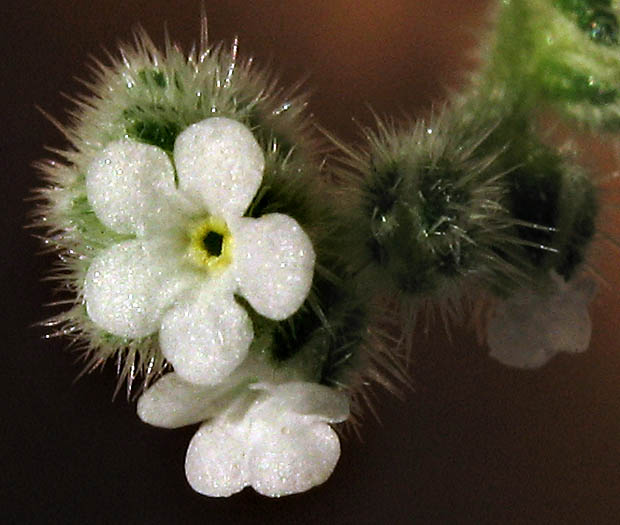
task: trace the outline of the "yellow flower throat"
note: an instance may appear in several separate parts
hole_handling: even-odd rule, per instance
[[[232,237],[226,223],[221,219],[213,216],[209,216],[192,227],[189,233],[190,241],[188,253],[189,259],[197,266],[211,271],[222,269],[230,264],[232,257]]]

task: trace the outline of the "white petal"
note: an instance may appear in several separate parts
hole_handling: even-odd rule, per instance
[[[590,302],[595,296],[597,287],[595,282],[591,279],[584,278],[582,279],[575,279],[560,288],[561,292],[550,298],[551,305],[546,312],[549,316],[548,345],[553,348],[568,352],[582,352],[587,350],[590,342],[592,327],[588,307]]]
[[[345,394],[321,385],[305,382],[290,382],[275,387],[264,384],[253,385],[255,389],[267,390],[263,398],[258,400],[247,413],[246,418],[251,421],[249,439],[252,446],[250,465],[252,486],[263,495],[280,496],[304,491],[325,481],[334,469],[340,454],[340,446],[338,436],[325,422],[345,421],[349,413],[348,399]]]
[[[179,188],[187,197],[199,196],[210,214],[220,216],[227,220],[231,217],[242,216],[260,186],[264,165],[263,151],[248,128],[239,122],[226,118],[214,117],[199,122],[184,130],[175,141],[174,154],[179,180]]]
[[[586,350],[589,344],[591,333],[591,323],[588,311],[588,304],[594,294],[595,287],[589,280],[568,283],[558,282],[557,291],[543,294],[527,290],[519,292],[513,297],[499,305],[488,327],[488,343],[491,350],[490,355],[504,364],[521,368],[536,368],[545,364],[556,354],[562,352],[581,352]]]
[[[173,240],[158,239],[160,240],[131,240],[115,245],[98,255],[91,264],[86,275],[84,285],[84,295],[88,315],[95,323],[108,332],[119,336],[137,338],[146,336],[158,330],[163,314],[177,296],[185,290],[195,285],[193,275],[182,270],[178,261],[179,248]]]
[[[204,421],[224,410],[230,403],[236,385],[227,383],[216,386],[201,386],[183,380],[175,373],[169,373],[160,379],[142,394],[138,401],[137,412],[141,420],[155,426],[167,428],[175,428],[199,422]]]
[[[218,418],[215,422],[202,425],[191,441],[186,455],[185,468],[186,476],[189,483],[194,490],[205,495],[215,497],[226,497],[242,490],[248,483],[248,461],[245,451],[247,446],[244,434],[236,424]]]
[[[307,424],[291,414],[274,414],[271,420],[253,420],[251,430],[253,444],[250,463],[251,483],[255,490],[263,495],[275,497],[302,492],[322,483],[329,478],[340,456],[340,443],[337,435],[327,424],[318,422]]]
[[[187,301],[172,308],[164,317],[160,334],[160,343],[163,354],[172,364],[180,377],[192,383],[213,385],[221,382],[244,360],[253,337],[253,330],[251,322],[245,310],[236,303],[230,290],[222,290],[207,286],[194,301]]]
[[[110,143],[88,167],[86,175],[86,186],[88,199],[96,215],[102,223],[116,232],[141,236],[150,231],[156,231],[177,222],[178,213],[175,186],[174,169],[167,155],[159,148],[127,140]]]
[[[540,332],[540,327],[532,325],[533,320],[527,316],[522,316],[520,312],[515,311],[506,303],[497,308],[494,316],[488,325],[487,342],[490,349],[489,355],[504,365],[519,368],[537,368],[543,366],[553,356],[548,353],[545,346],[544,337]]]
[[[272,319],[281,320],[290,316],[302,305],[308,294],[312,283],[315,259],[315,254],[310,239],[295,220],[283,214],[270,214],[257,219],[244,218],[234,223],[235,261],[238,281],[241,293],[258,313]]]
[[[280,413],[284,411],[294,412],[299,415],[308,416],[315,420],[333,423],[345,421],[349,415],[349,400],[346,394],[329,387],[315,383],[292,381],[274,387],[263,383],[257,383],[249,387],[254,390],[266,390],[270,391],[270,397],[251,412],[259,417],[268,418],[267,412]]]
[[[547,347],[555,352],[562,352],[579,353],[584,351],[588,348],[591,336],[591,320],[586,306],[567,302],[560,304],[557,302],[549,308],[545,317],[547,322],[546,341]]]

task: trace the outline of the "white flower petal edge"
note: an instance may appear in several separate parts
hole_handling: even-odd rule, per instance
[[[216,386],[207,386],[192,384],[182,379],[178,374],[173,372],[165,375],[143,393],[137,403],[137,412],[140,419],[146,423],[163,428],[176,428],[204,421],[218,414],[227,408],[243,383],[232,380]]]
[[[235,412],[223,414],[211,422],[205,423],[190,442],[186,458],[186,476],[193,489],[208,496],[220,497],[229,496],[249,485],[263,495],[276,497],[305,491],[326,481],[331,474],[340,456],[340,445],[338,436],[328,424],[345,421],[349,413],[348,400],[345,394],[315,383],[299,383],[293,382],[272,387],[261,385],[265,389],[241,418]]]
[[[240,247],[236,254],[236,258],[238,266],[237,275],[240,291],[258,313],[272,319],[283,320],[293,314],[301,305],[309,293],[312,282],[315,254],[310,240],[296,221],[285,215],[273,213],[256,219],[244,219],[238,224],[236,234]]]
[[[108,145],[88,168],[86,175],[86,186],[88,199],[95,213],[101,222],[114,231],[125,234],[135,234],[140,237],[175,222],[177,213],[170,200],[175,193],[174,169],[165,152],[158,148],[127,140],[122,140]]]
[[[180,191],[189,196],[198,195],[210,213],[229,219],[242,216],[258,190],[262,180],[264,165],[264,155],[250,130],[242,124],[231,119],[214,117],[204,120],[189,127],[180,134],[175,143],[174,152],[175,163],[178,171]]]
[[[97,256],[88,269],[84,284],[84,293],[88,315],[96,323],[109,332],[119,336],[137,338],[147,336],[159,329],[163,313],[170,307],[177,296],[198,284],[195,274],[184,270],[174,255],[180,248],[173,239],[161,238],[145,240],[137,239],[123,242],[112,246]]]
[[[551,274],[556,289],[549,293],[537,293],[531,290],[523,290],[499,305],[487,328],[487,339],[490,350],[490,356],[507,366],[522,368],[538,368],[547,363],[552,357],[561,352],[577,353],[585,351],[589,345],[591,333],[591,322],[587,307],[596,293],[596,284],[589,278],[576,279],[566,282],[555,274]]]
[[[178,189],[174,183],[174,167],[164,152],[158,148],[127,140],[111,143],[96,157],[87,170],[87,195],[95,213],[104,225],[121,234],[135,234],[137,238],[108,248],[95,257],[85,277],[84,297],[88,314],[95,323],[115,335],[134,338],[147,336],[159,330],[161,349],[183,379],[197,383],[214,385],[220,383],[243,361],[253,337],[253,330],[247,314],[234,300],[234,294],[241,293],[260,314],[279,321],[291,315],[303,304],[312,283],[315,256],[309,237],[292,218],[277,213],[257,219],[242,216],[261,184],[265,156],[250,130],[239,122],[226,118],[214,117],[194,124],[182,132],[175,141],[174,158],[178,176]],[[219,235],[221,245],[217,254],[207,253],[205,231]]]
[[[253,338],[252,324],[246,311],[236,303],[231,289],[221,290],[207,283],[196,300],[191,300],[170,309],[161,322],[160,343],[163,354],[172,364],[176,372],[187,381],[199,384],[217,384],[230,374],[245,358]]]

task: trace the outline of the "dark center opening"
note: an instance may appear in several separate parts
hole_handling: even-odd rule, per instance
[[[203,240],[203,244],[209,255],[214,256],[220,256],[222,252],[223,239],[222,235],[214,231],[209,231]]]

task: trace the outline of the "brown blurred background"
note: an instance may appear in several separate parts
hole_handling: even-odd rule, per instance
[[[455,331],[451,344],[440,326],[431,326],[431,336],[418,335],[411,370],[414,387],[401,401],[379,390],[375,404],[381,423],[368,414],[362,430],[363,442],[352,436],[344,443],[341,461],[329,482],[311,492],[278,500],[265,499],[248,490],[228,500],[207,499],[192,492],[184,480],[183,457],[194,428],[166,431],[143,425],[122,396],[111,402],[115,378],[112,367],[73,383],[82,367],[66,349],[67,341],[42,339],[43,330],[30,326],[49,313],[41,304],[53,300],[51,284],[40,281],[54,258],[36,255],[42,246],[22,227],[27,221],[29,189],[40,183],[31,163],[46,155],[42,145],[63,147],[63,138],[35,109],[36,104],[64,122],[70,103],[59,94],[82,90],[75,77],[87,78],[88,55],[104,58],[104,48],[114,52],[118,40],[129,40],[138,22],[161,44],[165,27],[186,49],[199,35],[200,2],[150,0],[73,2],[61,0],[23,2],[9,0],[0,7],[3,171],[1,177],[3,239],[2,260],[2,360],[0,364],[5,411],[0,432],[2,454],[0,512],[8,523],[336,523],[620,523],[620,360],[617,289],[620,254],[608,245],[601,251],[602,268],[613,286],[600,294],[593,308],[594,330],[590,351],[580,356],[560,356],[539,372],[513,371],[490,361],[470,330]],[[347,141],[356,141],[358,124],[372,124],[370,106],[379,114],[420,116],[444,99],[447,89],[461,86],[483,27],[489,0],[279,0],[204,0],[212,42],[240,37],[241,55],[254,57],[258,65],[271,64],[288,86],[305,77],[317,123]]]

